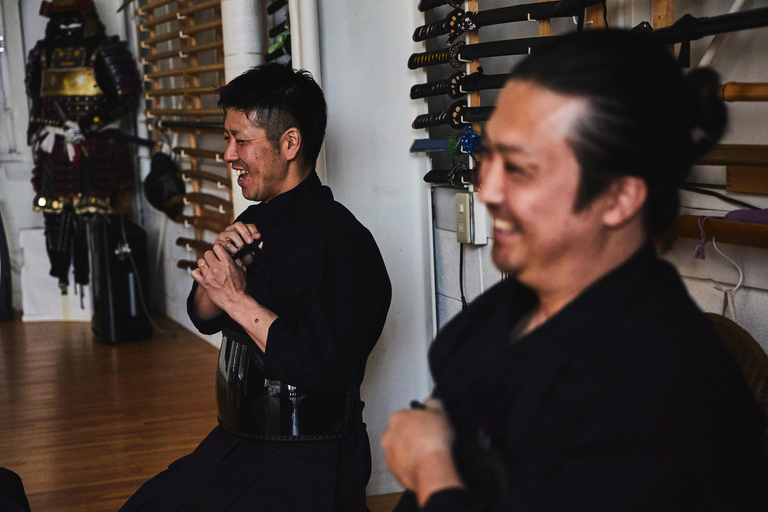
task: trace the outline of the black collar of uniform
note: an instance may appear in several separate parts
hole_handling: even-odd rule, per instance
[[[294,188],[275,197],[269,201],[260,203],[253,208],[253,216],[252,221],[257,227],[262,236],[276,225],[316,199],[329,200],[334,199],[329,187],[323,186],[316,172],[313,170],[307,177]]]
[[[604,319],[615,315],[624,308],[631,307],[631,303],[642,289],[653,286],[660,286],[669,279],[675,276],[674,271],[658,259],[655,249],[651,243],[647,243],[621,265],[596,281],[566,306],[534,331],[520,338],[520,344],[525,344],[526,339],[535,340],[543,336],[547,338],[563,329],[572,334],[589,328]]]
[[[511,295],[514,314],[513,324],[508,327],[508,348],[484,369],[478,383],[470,385],[471,389],[482,388],[489,399],[475,401],[475,405],[469,408],[471,415],[477,416],[479,423],[493,430],[492,425],[499,425],[493,415],[505,409],[499,405],[502,400],[511,400],[516,391],[530,379],[536,379],[542,370],[540,364],[543,357],[547,360],[545,367],[561,367],[590,337],[585,335],[590,329],[599,328],[606,322],[621,321],[620,309],[631,308],[636,296],[644,296],[643,289],[661,285],[660,276],[675,275],[670,265],[669,274],[658,271],[666,265],[659,261],[652,245],[648,243],[618,267],[599,279],[543,324],[529,333],[515,338],[515,323],[526,316],[535,305],[536,301],[531,290],[513,279],[512,287],[520,287]],[[488,406],[488,400],[496,402],[493,407]],[[523,298],[522,306],[516,302]]]

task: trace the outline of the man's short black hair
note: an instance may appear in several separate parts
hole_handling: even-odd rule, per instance
[[[564,36],[541,48],[519,63],[512,73],[512,79],[529,82],[557,93],[587,100],[588,107],[567,139],[582,170],[575,208],[576,212],[585,207],[606,190],[611,183],[624,176],[640,176],[646,183],[648,195],[643,211],[643,226],[650,236],[667,229],[678,213],[679,203],[678,191],[694,162],[720,139],[725,129],[727,118],[725,106],[718,96],[719,76],[709,69],[698,69],[686,75],[665,47],[643,34],[619,30],[598,30]]]
[[[295,70],[281,64],[269,63],[252,68],[218,89],[219,95],[218,105],[225,113],[230,110],[242,111],[255,125],[265,130],[267,138],[273,145],[277,144],[281,135],[292,126],[296,128],[302,133],[302,145],[301,149],[304,163],[314,168],[324,138],[327,121],[327,109],[324,94],[309,72],[302,70]]]

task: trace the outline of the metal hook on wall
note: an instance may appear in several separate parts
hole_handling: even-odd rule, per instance
[[[727,317],[731,318],[734,322],[738,322],[735,303],[735,293],[741,286],[743,282],[743,272],[740,266],[718,248],[714,237],[713,236],[712,241],[714,249],[723,257],[736,267],[739,274],[739,279],[737,284],[732,288],[726,288],[716,284],[713,285],[714,288],[724,293],[723,302],[723,310],[722,314]]]

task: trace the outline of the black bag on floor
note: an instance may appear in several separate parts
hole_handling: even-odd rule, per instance
[[[14,316],[12,305],[12,287],[10,257],[4,226],[2,220],[2,215],[0,212],[0,321],[12,320]]]
[[[30,506],[27,499],[21,478],[14,472],[6,468],[0,467],[0,510],[7,512],[30,512]]]

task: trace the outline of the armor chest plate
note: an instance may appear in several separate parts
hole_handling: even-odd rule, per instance
[[[92,67],[87,65],[87,53],[85,47],[66,47],[53,49],[51,56],[51,63],[44,63],[42,70],[42,97],[63,96],[95,96],[103,94],[96,81]]]

